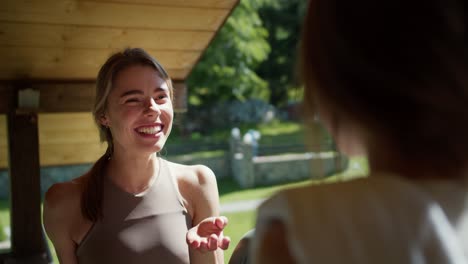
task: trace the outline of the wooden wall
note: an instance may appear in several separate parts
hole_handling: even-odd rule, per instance
[[[40,166],[57,165],[66,165],[87,163],[91,163],[95,161],[105,152],[106,144],[99,142],[99,136],[97,128],[93,121],[91,113],[87,112],[81,113],[55,113],[39,114],[39,126],[40,158]],[[6,115],[0,115],[0,168],[6,168],[8,164],[7,154]]]
[[[8,156],[7,150],[8,146],[6,121],[6,115],[0,115],[0,168],[6,168],[8,165]]]

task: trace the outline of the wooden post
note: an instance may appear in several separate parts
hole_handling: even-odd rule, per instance
[[[40,169],[39,160],[39,147],[38,130],[37,113],[33,113],[13,111],[8,114],[9,165],[10,185],[10,193],[11,209],[10,213],[11,221],[11,257],[4,262],[7,263],[49,263],[49,258],[47,246],[45,242],[41,221]]]

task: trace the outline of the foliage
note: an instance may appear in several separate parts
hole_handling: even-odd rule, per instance
[[[205,52],[201,60],[194,69],[188,80],[189,94],[190,92],[189,103],[192,105],[200,105],[209,106],[214,103],[220,101],[239,100],[241,101],[247,98],[255,98],[266,99],[268,95],[267,83],[256,74],[255,70],[259,63],[265,60],[271,48],[266,40],[268,36],[267,30],[262,26],[262,22],[256,11],[260,6],[259,1],[245,0],[241,0],[240,2]]]
[[[257,124],[273,118],[299,120],[301,113],[296,103],[302,100],[303,90],[297,81],[296,60],[296,54],[302,21],[306,8],[307,0],[241,0],[209,46],[187,80],[189,90],[188,111],[179,118],[179,124],[182,134],[188,135],[194,133],[205,135],[221,127],[230,127]]]
[[[268,123],[276,118],[284,116],[285,114],[279,111],[274,107],[263,100],[255,99],[248,99],[242,102],[237,100],[224,102],[214,102],[210,107],[202,106],[192,107],[191,111],[188,112],[184,118],[184,124],[185,128],[191,131],[198,131],[205,134],[210,133],[214,129],[230,127],[236,127],[243,124],[259,124]]]
[[[297,66],[297,53],[300,36],[301,26],[306,10],[307,0],[266,0],[266,2],[259,10],[259,14],[265,27],[269,32],[268,41],[272,49],[267,59],[263,61],[259,67],[258,72],[259,76],[268,82],[270,94],[269,102],[276,106],[286,106],[291,101],[297,101],[301,99],[297,92],[290,92],[290,90],[300,90],[298,81]]]

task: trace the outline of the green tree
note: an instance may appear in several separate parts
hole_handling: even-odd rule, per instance
[[[256,0],[241,0],[240,2],[205,52],[200,61],[194,69],[187,82],[189,89],[189,103],[192,105],[198,105],[209,106],[219,101],[244,100],[247,98],[255,98],[268,100],[269,94],[267,82],[257,75],[256,69],[260,63],[266,59],[270,51],[270,47],[267,41],[268,36],[268,32],[263,26],[257,11],[262,5],[262,1]]]
[[[289,102],[288,89],[298,89],[297,77],[297,53],[300,36],[301,27],[306,10],[307,0],[265,0],[265,2],[258,11],[264,26],[269,32],[268,39],[271,49],[267,59],[263,61],[258,68],[257,72],[260,77],[268,82],[270,93],[269,101],[272,105],[279,106],[284,106]]]

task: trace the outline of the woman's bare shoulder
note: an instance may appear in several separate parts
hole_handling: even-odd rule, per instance
[[[171,171],[179,182],[184,182],[182,183],[190,184],[196,186],[202,186],[208,183],[208,184],[214,181],[216,182],[215,176],[212,170],[208,167],[204,165],[186,165],[172,162],[168,162]]]
[[[56,211],[69,210],[80,206],[80,201],[83,188],[87,174],[81,176],[70,181],[58,183],[53,184],[47,191],[45,195],[44,206],[49,211]]]
[[[169,162],[169,166],[171,171],[175,177],[180,192],[186,204],[187,209],[197,223],[206,217],[220,214],[217,207],[219,202],[216,178],[212,170],[204,165],[185,165]]]

